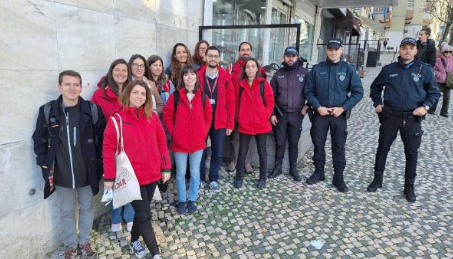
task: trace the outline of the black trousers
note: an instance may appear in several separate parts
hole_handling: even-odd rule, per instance
[[[247,153],[249,149],[249,144],[252,137],[254,136],[256,141],[259,156],[260,172],[260,179],[267,179],[267,151],[266,147],[267,137],[267,133],[264,134],[250,135],[239,133],[240,135],[239,143],[240,143],[238,156],[237,161],[236,170],[236,174],[238,178],[242,178],[244,174],[244,166]]]
[[[277,115],[278,122],[274,129],[274,135],[276,143],[276,154],[275,159],[276,163],[281,163],[283,159],[285,150],[286,143],[288,139],[288,152],[290,164],[297,163],[298,153],[298,144],[300,137],[302,129],[302,125],[303,115],[299,112],[284,112],[282,116]]]
[[[451,89],[447,88],[445,83],[438,83],[439,89],[440,91],[443,95],[443,100],[441,109],[440,114],[448,114],[449,105],[450,99],[450,95]],[[436,102],[430,109],[431,112],[435,112],[437,108],[438,103]]]
[[[324,171],[325,163],[326,159],[325,144],[328,132],[330,130],[332,145],[332,155],[333,165],[335,172],[343,172],[346,165],[345,150],[345,145],[347,137],[347,120],[345,115],[342,115],[336,118],[330,115],[322,116],[315,112],[312,118],[312,126],[310,132],[314,147],[313,161],[315,166],[315,171]]]
[[[135,211],[134,223],[132,228],[131,235],[131,242],[137,241],[141,235],[152,256],[160,253],[152,226],[151,222],[150,203],[154,194],[157,185],[157,181],[140,187],[142,200],[136,200],[131,203]]]
[[[388,153],[393,142],[396,138],[399,130],[404,146],[404,150],[406,159],[405,178],[410,179],[415,179],[416,175],[416,171],[418,154],[418,149],[421,144],[421,138],[423,134],[421,127],[421,117],[414,116],[410,116],[406,118],[399,116],[392,115],[390,111],[384,111],[379,115],[380,117],[381,125],[379,131],[379,142],[376,157],[374,170],[380,172],[384,172]]]

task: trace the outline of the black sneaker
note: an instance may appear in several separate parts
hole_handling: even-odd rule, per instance
[[[442,116],[447,118],[450,116],[446,113],[441,113],[440,116]]]
[[[325,176],[324,172],[315,171],[306,181],[306,182],[308,185],[312,185],[325,180]]]
[[[179,202],[177,206],[177,213],[181,215],[187,213],[187,211],[186,202]]]
[[[234,187],[237,188],[241,188],[243,183],[243,178],[236,178],[234,181]]]
[[[188,213],[192,214],[196,212],[197,210],[197,206],[196,206],[194,201],[188,201],[187,204],[187,209]]]
[[[266,179],[259,179],[257,186],[258,189],[264,189],[266,186]]]

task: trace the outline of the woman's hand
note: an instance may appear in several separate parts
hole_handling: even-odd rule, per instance
[[[104,182],[104,189],[108,191],[113,188],[114,182],[112,181],[107,181],[109,182]]]
[[[171,177],[171,173],[162,173],[162,179],[161,179],[163,183],[167,182],[170,178]]]

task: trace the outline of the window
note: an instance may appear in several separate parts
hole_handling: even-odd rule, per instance
[[[312,59],[313,40],[313,34],[314,26],[305,21],[299,17],[295,15],[295,22],[296,24],[300,24],[301,27],[300,44],[299,56],[309,61]]]

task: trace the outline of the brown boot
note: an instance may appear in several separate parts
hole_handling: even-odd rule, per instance
[[[79,245],[79,249],[81,250],[82,254],[82,258],[90,259],[92,258],[96,258],[97,254],[97,253],[94,249],[93,250],[89,241],[88,241],[83,244],[84,245]]]

